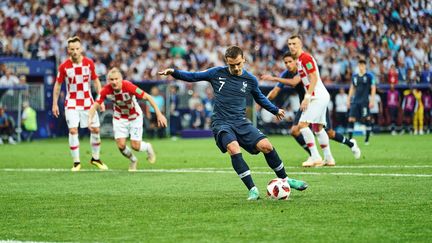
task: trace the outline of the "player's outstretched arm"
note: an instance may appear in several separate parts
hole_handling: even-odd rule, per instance
[[[55,82],[53,90],[53,96],[52,111],[53,115],[57,118],[58,118],[59,114],[58,100],[60,92],[61,86],[62,85],[57,82]]]
[[[268,93],[267,98],[270,100],[272,100],[277,97],[281,89],[282,88],[280,88],[276,86],[277,87],[275,87]]]
[[[166,127],[167,125],[167,120],[163,114],[162,114],[154,100],[152,96],[146,93],[145,94],[143,97],[143,99],[148,100],[151,105],[154,109],[156,114],[158,125],[158,127]]]
[[[206,71],[196,72],[192,72],[177,70],[170,68],[159,72],[159,74],[163,76],[167,76],[170,75],[176,79],[177,79],[189,82],[209,81],[210,81],[211,75],[210,73],[212,69],[204,70]]]
[[[265,74],[266,75],[262,75],[261,78],[263,80],[275,82],[278,82],[289,85],[293,87],[297,85],[301,80],[299,76],[297,75],[295,76],[291,79],[284,78],[278,77],[273,76]]]
[[[158,74],[163,76],[167,76],[171,75],[174,71],[175,70],[171,68],[167,68],[169,69],[166,69],[162,71],[158,72]]]

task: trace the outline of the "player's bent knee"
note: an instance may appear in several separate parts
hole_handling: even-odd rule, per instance
[[[272,145],[268,139],[263,139],[259,141],[256,147],[257,147],[258,150],[264,153],[268,153],[272,151],[273,150],[273,146]]]
[[[131,146],[133,150],[138,151],[140,150],[141,142],[137,141],[131,141]]]
[[[291,127],[291,132],[292,136],[296,137],[300,135],[300,129],[298,125],[295,125]]]
[[[336,133],[333,129],[329,129],[328,131],[327,129],[327,133],[330,139],[334,138],[335,137],[335,133]]]
[[[78,128],[70,128],[69,131],[70,134],[73,135],[78,134]]]
[[[96,134],[100,133],[99,132],[99,127],[89,127],[90,132]]]
[[[226,148],[229,154],[232,155],[237,154],[241,152],[240,147],[237,141],[233,141],[227,145]]]
[[[300,122],[298,125],[299,130],[305,128],[309,126],[309,123],[305,122]]]

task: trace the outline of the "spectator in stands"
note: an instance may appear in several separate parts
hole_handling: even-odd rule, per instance
[[[28,101],[24,101],[23,104],[23,108],[21,125],[23,129],[22,135],[22,139],[29,142],[32,141],[34,132],[36,132],[38,128],[37,123],[37,115],[35,110],[31,107],[30,106]]]
[[[191,114],[190,127],[193,129],[204,129],[205,122],[206,118],[205,114],[204,105],[201,103],[195,103],[195,106],[193,110],[191,110]]]
[[[11,86],[18,85],[19,83],[19,81],[18,77],[13,74],[12,70],[8,68],[6,71],[5,75],[0,78],[0,86]]]
[[[390,117],[391,129],[391,133],[392,135],[396,135],[396,124],[398,119],[398,115],[400,106],[400,102],[399,93],[395,88],[395,84],[391,83],[390,85],[390,89],[387,93],[387,104],[388,112]]]
[[[14,129],[14,123],[13,118],[7,115],[5,111],[4,107],[0,106],[0,145],[3,144],[3,137],[7,136],[9,144],[16,144],[15,140],[13,139]]]
[[[423,70],[421,72],[420,78],[420,82],[423,83],[432,84],[432,68],[431,68],[429,63],[425,63],[424,66]]]
[[[159,138],[161,138],[165,136],[165,129],[163,128],[158,127],[157,118],[156,113],[153,107],[149,106],[151,107],[147,110],[147,118],[149,119],[150,123],[149,128],[147,129],[149,136],[153,138],[153,136],[154,138],[156,133]],[[160,90],[157,86],[153,86],[151,89],[150,93],[158,107],[160,111],[164,114],[165,109],[165,104],[164,97],[160,94]]]

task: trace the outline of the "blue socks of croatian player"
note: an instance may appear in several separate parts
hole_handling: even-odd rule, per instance
[[[282,178],[282,179],[287,177],[287,175],[284,168],[284,165],[277,153],[274,147],[272,151],[268,153],[264,153],[265,158],[269,167],[273,169],[278,178]]]
[[[231,155],[232,166],[237,173],[240,178],[247,187],[249,191],[255,185],[252,179],[250,170],[248,166],[243,158],[241,153],[237,153],[239,154]]]
[[[310,157],[311,155],[311,153],[306,143],[302,134],[298,134],[300,135],[294,137],[296,141],[309,155]]]
[[[346,145],[351,148],[355,145],[347,138],[342,135],[342,134],[335,132],[335,137],[332,139],[338,142]]]

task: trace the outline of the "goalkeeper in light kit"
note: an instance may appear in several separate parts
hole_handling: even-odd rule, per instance
[[[130,136],[132,149],[136,151],[146,151],[148,156],[147,159],[150,163],[155,163],[156,159],[152,144],[142,141],[143,125],[143,118],[142,111],[137,101],[137,98],[141,99],[148,100],[155,111],[157,118],[157,123],[159,127],[166,127],[167,123],[166,119],[151,96],[127,80],[123,80],[121,73],[117,68],[112,68],[107,75],[108,80],[108,84],[103,87],[98,98],[89,111],[89,124],[95,114],[97,109],[101,106],[106,98],[111,99],[114,103],[113,127],[115,140],[120,151],[124,156],[130,160],[129,171],[136,171],[138,159],[133,155],[131,150],[126,144],[126,139]]]

